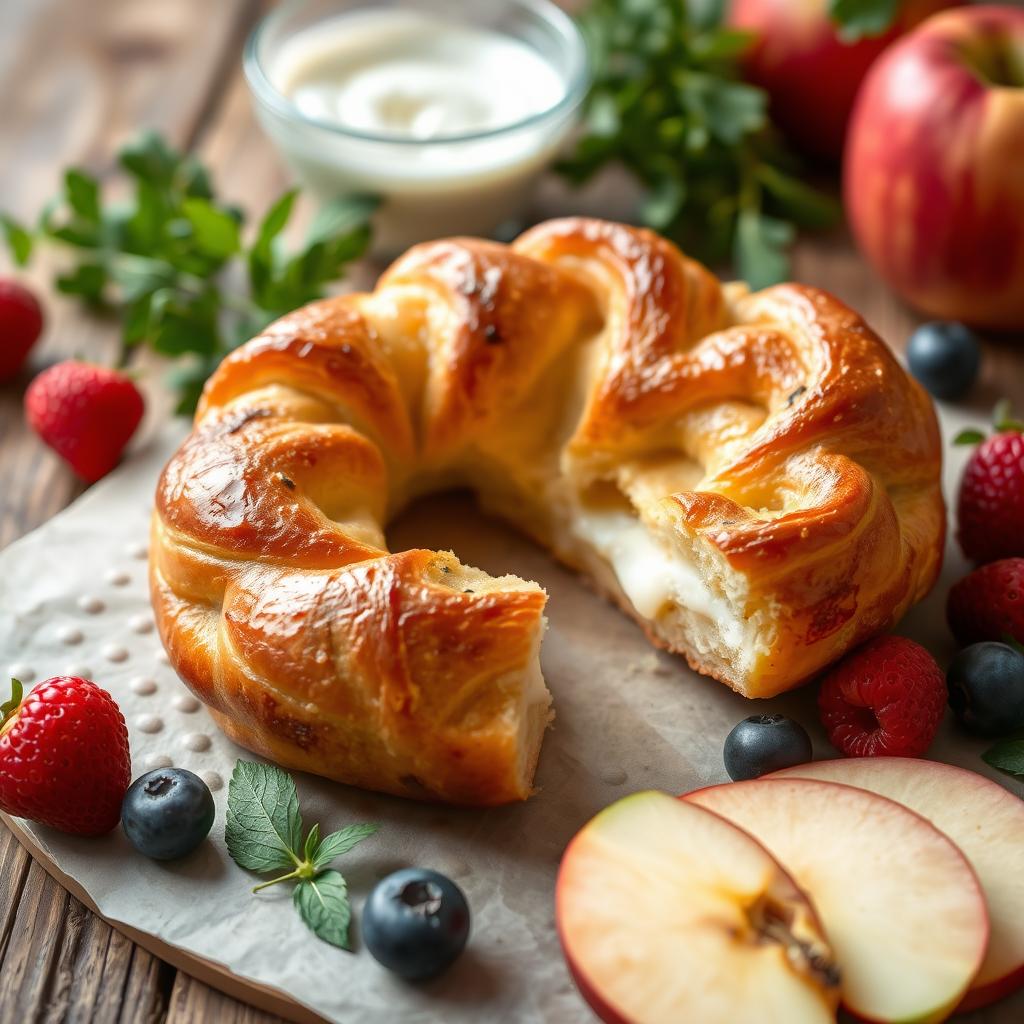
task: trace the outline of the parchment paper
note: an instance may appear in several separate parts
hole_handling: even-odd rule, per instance
[[[355,952],[349,955],[315,939],[294,913],[286,885],[254,897],[249,891],[256,879],[231,863],[222,841],[226,787],[235,759],[246,754],[223,738],[167,665],[149,620],[145,555],[152,491],[160,468],[185,430],[180,425],[168,428],[125,466],[39,530],[0,553],[0,671],[15,670],[26,683],[67,671],[90,676],[113,693],[129,721],[135,774],[164,761],[200,772],[217,784],[218,819],[209,842],[184,862],[162,866],[133,853],[119,831],[101,840],[76,839],[33,826],[34,838],[88,891],[103,914],[276,988],[330,1020],[371,1024],[456,1024],[463,1021],[570,1024],[593,1020],[565,970],[553,923],[554,878],[561,853],[570,837],[604,805],[631,792],[652,787],[675,793],[727,779],[720,754],[726,733],[739,719],[762,709],[688,670],[679,659],[653,652],[637,627],[525,540],[476,512],[469,498],[449,495],[419,503],[388,532],[391,547],[454,548],[463,560],[497,574],[512,571],[543,583],[550,596],[542,667],[558,713],[540,756],[538,795],[520,806],[485,811],[455,810],[379,796],[300,775],[297,780],[306,821],[330,831],[352,821],[378,821],[383,829],[340,864],[353,895]],[[381,969],[358,941],[359,908],[376,879],[406,864],[434,867],[455,879],[468,895],[474,922],[468,950],[447,975],[420,988],[406,985]],[[942,585],[906,619],[900,630],[927,644],[941,661],[953,652],[943,616],[945,590],[966,569],[951,545]],[[991,775],[1020,794],[1021,787],[985,767],[978,756],[985,744],[962,737],[949,717],[931,755]],[[809,690],[769,701],[769,707],[800,719],[814,737],[816,756],[829,756]],[[963,1019],[990,1024],[1024,1020],[1024,995]],[[987,412],[945,414],[945,432],[987,422]],[[947,494],[966,455],[955,452],[946,468]]]

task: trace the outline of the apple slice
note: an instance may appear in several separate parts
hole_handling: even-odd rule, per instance
[[[794,778],[768,778],[708,788],[686,795],[685,800],[722,815],[757,838],[784,866],[813,901],[834,950],[841,975],[841,998],[848,1009],[864,1020],[924,1024],[943,1020],[956,1007],[978,970],[985,953],[989,929],[987,910],[978,881],[965,857],[949,839],[919,815],[884,797],[846,785]]]
[[[983,1007],[1024,985],[1024,870],[1016,869],[1024,850],[1024,802],[992,780],[969,770],[925,760],[896,757],[875,757],[814,762],[778,772],[770,777],[796,777],[838,782],[869,790],[901,803],[928,820],[960,847],[978,876],[989,909],[991,930],[988,952],[959,1010]]]
[[[615,1024],[666,1024],[683,1021],[717,1024],[759,1020],[804,1024],[833,1022],[839,995],[831,951],[809,902],[782,868],[756,841],[720,817],[658,792],[642,792],[618,801],[593,818],[569,844],[559,870],[556,895],[556,923],[569,966],[583,996],[602,1019]]]

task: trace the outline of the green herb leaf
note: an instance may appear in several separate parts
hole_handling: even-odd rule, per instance
[[[195,156],[177,151],[158,134],[148,131],[122,148],[118,160],[134,184],[130,200],[105,205],[99,180],[76,167],[65,172],[62,194],[44,207],[36,234],[71,250],[56,287],[91,306],[108,308],[121,316],[123,346],[146,343],[162,355],[188,360],[172,378],[181,412],[192,412],[208,376],[227,352],[258,332],[275,317],[324,294],[326,287],[342,275],[347,264],[364,253],[370,236],[369,221],[376,200],[360,195],[328,204],[314,220],[306,243],[293,255],[278,250],[278,237],[288,222],[298,194],[294,189],[284,194],[264,216],[249,247],[242,238],[243,211],[217,199],[209,173]],[[16,262],[25,263],[33,252],[33,234],[0,214],[0,225]],[[248,282],[243,282],[235,262],[248,266]]]
[[[735,240],[735,261],[741,278],[749,283],[754,290],[785,280],[789,272],[788,248],[793,238],[794,230],[791,224],[761,214],[755,209],[745,209],[739,214]]]
[[[289,775],[277,766],[238,760],[230,782],[225,835],[229,853],[239,866],[256,871],[269,871],[299,866],[297,852],[301,844],[302,826],[295,784]]]
[[[65,294],[78,296],[91,305],[102,305],[104,298],[104,292],[107,281],[107,271],[103,265],[96,263],[81,263],[71,273],[58,276],[56,280],[56,286],[58,290]]]
[[[983,760],[993,767],[1012,775],[1024,777],[1024,739],[1013,739],[1000,741],[988,749],[982,756]]]
[[[16,678],[11,678],[11,697],[6,701],[0,705],[0,726],[4,725],[14,712],[20,707],[23,697],[23,684]]]
[[[227,823],[225,831],[229,853],[241,867],[260,872],[287,870],[284,874],[256,886],[254,892],[288,881],[294,882],[293,903],[309,928],[323,940],[348,950],[348,935],[351,913],[345,880],[336,870],[322,870],[330,861],[378,830],[376,825],[351,825],[320,840],[320,825],[313,824],[302,844],[302,824],[294,781],[282,770],[274,766],[240,760],[236,765],[229,788]]]
[[[19,267],[27,264],[31,256],[33,243],[32,237],[27,230],[10,217],[4,214],[0,214],[0,226],[3,230],[4,236],[14,261]]]
[[[188,197],[182,204],[182,209],[193,229],[195,245],[205,253],[217,259],[224,259],[236,253],[240,247],[240,229],[238,221],[230,213],[215,206],[210,200],[204,198]]]
[[[853,43],[863,37],[881,35],[891,27],[899,11],[901,0],[829,0],[829,16],[840,28],[840,36],[844,42]]]
[[[842,216],[842,207],[837,199],[810,186],[777,167],[765,164],[757,170],[757,180],[768,196],[776,201],[777,208],[786,216],[807,227],[821,229],[830,227],[838,223]]]
[[[722,4],[716,0],[593,0],[579,19],[593,59],[593,83],[585,104],[584,131],[571,154],[555,168],[574,185],[581,185],[608,165],[622,165],[643,186],[644,198],[638,212],[640,221],[673,237],[693,255],[713,265],[733,258],[742,276],[752,272],[754,286],[776,283],[789,273],[786,253],[794,236],[793,226],[824,227],[838,220],[839,204],[798,179],[796,161],[782,146],[768,119],[768,94],[744,80],[739,60],[752,37],[721,25]]]
[[[985,440],[986,434],[978,429],[968,428],[959,432],[954,438],[952,443],[957,446],[968,445],[975,445]]]
[[[346,882],[338,871],[330,870],[319,873],[315,878],[299,881],[293,892],[294,905],[305,923],[319,938],[342,949],[349,950],[349,931],[351,912]]]
[[[374,834],[379,830],[379,826],[374,824],[355,824],[346,827],[327,836],[318,844],[312,857],[313,868],[318,872],[337,857],[348,852],[366,838]]]
[[[87,222],[98,223],[100,219],[99,183],[95,178],[78,169],[72,168],[65,173],[64,183],[66,196],[70,207],[77,215]]]
[[[303,858],[306,862],[312,864],[314,860],[316,850],[320,843],[319,833],[320,831],[318,823],[312,826],[307,835],[304,847]]]

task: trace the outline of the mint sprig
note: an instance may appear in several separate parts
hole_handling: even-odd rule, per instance
[[[689,252],[714,266],[731,260],[739,274],[757,288],[787,278],[794,225],[825,228],[839,220],[838,202],[801,180],[796,159],[784,148],[768,117],[768,94],[743,80],[740,59],[752,40],[749,34],[722,26],[722,4],[708,0],[698,3],[675,0],[593,0],[579,19],[591,53],[595,76],[585,104],[584,131],[573,152],[557,166],[572,184],[583,184],[608,165],[622,165],[646,191],[637,216],[648,226],[673,236]]]
[[[277,766],[238,760],[229,787],[225,836],[229,855],[243,868],[261,873],[280,871],[286,872],[254,887],[253,893],[286,881],[294,881],[293,904],[308,927],[320,938],[343,949],[349,949],[348,932],[351,914],[345,880],[339,872],[327,867],[330,863],[379,829],[376,824],[354,824],[321,838],[319,825],[314,823],[302,841],[303,825],[295,783],[289,775]]]
[[[133,186],[127,203],[106,202],[99,179],[80,167],[66,170],[61,193],[45,207],[34,230],[0,212],[0,229],[17,264],[26,265],[41,241],[61,246],[72,254],[71,265],[56,278],[56,287],[94,309],[114,311],[122,323],[123,360],[132,347],[142,344],[184,363],[171,379],[179,397],[178,412],[194,410],[204,381],[224,356],[282,314],[323,295],[324,286],[341,277],[347,264],[364,253],[370,237],[369,219],[377,200],[358,195],[334,200],[320,212],[298,252],[284,253],[278,238],[290,220],[297,193],[290,190],[273,205],[247,244],[244,211],[217,198],[208,169],[193,155],[176,151],[159,134],[148,132],[122,149],[117,160]]]

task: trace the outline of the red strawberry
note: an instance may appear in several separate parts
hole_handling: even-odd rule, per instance
[[[87,482],[97,481],[115,466],[142,418],[144,407],[143,397],[129,377],[99,366],[73,361],[65,361],[49,368],[34,379],[26,392],[25,405],[28,421],[45,442],[68,462],[77,475]]]
[[[1024,644],[1024,558],[1008,558],[982,566],[954,585],[949,594],[947,604],[947,617],[950,627],[961,647],[984,641],[1004,641],[1009,637]]]
[[[1008,403],[1000,403],[995,412],[997,434],[983,441],[972,454],[962,477],[958,502],[958,539],[965,556],[973,561],[984,563],[1003,558],[1024,556],[1024,424],[1011,418]],[[955,443],[972,443],[984,437],[978,431],[963,431]]]
[[[30,291],[12,279],[0,278],[0,382],[11,379],[18,373],[28,354],[40,335],[43,327],[43,315],[39,303]]]
[[[62,675],[39,683],[21,703],[21,684],[15,680],[13,700],[0,708],[0,810],[73,834],[100,835],[111,831],[120,821],[121,805],[130,781],[130,755],[125,719],[111,696],[92,682]]]
[[[847,756],[898,756],[917,757],[924,754],[935,736],[947,702],[947,690],[943,673],[931,655],[917,643],[899,636],[884,636],[875,639],[846,657],[825,676],[818,697],[820,717],[832,744]]]

